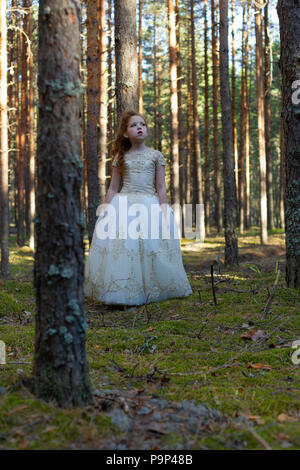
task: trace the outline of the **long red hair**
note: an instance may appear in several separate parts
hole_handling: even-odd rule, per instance
[[[134,110],[127,110],[122,113],[116,135],[113,145],[112,153],[112,157],[110,161],[110,167],[112,173],[112,163],[115,156],[118,155],[117,166],[120,170],[120,174],[123,176],[125,168],[124,163],[124,154],[131,148],[131,144],[129,139],[122,135],[127,131],[129,121],[132,116],[139,116],[143,118],[147,127],[147,123],[144,115]]]

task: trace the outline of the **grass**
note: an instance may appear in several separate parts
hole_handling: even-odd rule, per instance
[[[193,240],[182,240],[183,261],[193,290],[193,295],[183,299],[174,299],[125,310],[116,310],[87,297],[85,301],[88,325],[87,338],[87,349],[91,378],[94,390],[116,390],[121,397],[117,409],[125,400],[138,406],[150,406],[153,397],[179,403],[185,400],[202,403],[221,412],[221,419],[200,430],[151,434],[142,423],[139,433],[140,446],[161,449],[182,448],[207,449],[299,449],[300,393],[300,366],[291,362],[292,342],[300,338],[299,291],[286,288],[284,276],[285,253],[284,248],[284,234],[279,229],[270,233],[268,246],[259,245],[259,230],[255,228],[239,237],[240,264],[236,270],[223,267],[223,237],[214,233],[210,234],[201,248],[192,251]],[[55,405],[35,398],[23,384],[22,377],[31,375],[34,346],[34,326],[35,304],[32,273],[33,253],[28,247],[18,248],[14,236],[10,239],[11,258],[11,271],[8,279],[0,281],[0,337],[7,345],[7,364],[0,367],[0,449],[59,449],[104,448],[111,442],[121,442],[129,448],[136,448],[129,438],[131,431],[125,432],[114,424],[101,405],[62,410]],[[272,312],[264,319],[262,312],[276,277],[276,265],[281,271],[277,289],[271,306]],[[220,256],[221,269],[215,273],[217,305],[213,302],[210,275],[210,262]],[[251,330],[263,330],[268,335],[257,341],[241,337]]]

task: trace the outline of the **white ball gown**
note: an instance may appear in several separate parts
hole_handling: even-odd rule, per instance
[[[125,170],[122,189],[111,199],[109,210],[100,214],[97,220],[88,257],[85,264],[84,287],[84,294],[89,297],[97,299],[105,304],[116,305],[139,305],[179,297],[188,296],[193,293],[183,265],[177,224],[174,220],[174,213],[172,208],[168,205],[169,216],[169,225],[164,222],[168,219],[163,216],[157,193],[155,189],[155,171],[157,165],[167,165],[161,152],[149,148],[139,152],[127,152],[124,156]],[[111,165],[117,166],[117,155]]]

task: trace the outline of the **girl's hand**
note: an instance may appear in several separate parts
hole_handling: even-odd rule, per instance
[[[163,203],[162,205],[161,203],[161,208],[163,215],[163,221],[162,219],[163,226],[165,226],[168,231],[170,227],[169,222],[169,217],[167,217],[168,212],[168,205],[167,203]]]

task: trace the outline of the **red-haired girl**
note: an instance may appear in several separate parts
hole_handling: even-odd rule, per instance
[[[168,205],[165,180],[165,168],[166,162],[161,152],[145,146],[145,141],[148,135],[147,121],[143,115],[133,110],[128,110],[122,114],[114,144],[111,162],[112,175],[110,184],[104,203],[100,205],[97,211],[98,218],[85,268],[84,294],[97,299],[105,304],[122,305],[138,305],[178,297],[185,297],[191,294],[192,290],[183,265],[177,226],[172,208]],[[121,182],[122,187],[119,193]]]

